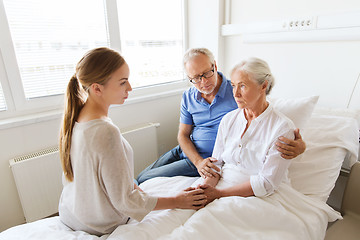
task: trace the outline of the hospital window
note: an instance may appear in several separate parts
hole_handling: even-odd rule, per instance
[[[87,50],[96,47],[105,46],[109,46],[108,36],[106,30],[106,20],[104,16],[104,5],[102,1],[94,0],[60,0],[56,1],[36,0],[5,0],[4,3],[13,43],[24,92],[26,99],[55,95],[64,93],[66,85],[70,78],[74,73],[75,64]]]
[[[130,67],[130,81],[135,88],[150,85],[176,81],[184,79],[182,64],[183,47],[182,4],[180,0],[137,0],[133,1],[123,0],[118,0],[118,7],[119,23],[121,42],[121,49]]]
[[[4,7],[16,58],[19,80],[11,79],[11,81],[19,81],[24,101],[52,96],[61,96],[64,92],[67,84],[75,69],[75,65],[86,51],[96,47],[106,46],[119,50],[130,66],[130,82],[133,88],[150,86],[183,80],[182,62],[183,46],[183,25],[182,0],[131,0],[51,0],[3,0]],[[109,5],[117,6],[116,16],[109,14]],[[113,26],[118,26],[115,32]],[[113,9],[110,14],[114,14]]]

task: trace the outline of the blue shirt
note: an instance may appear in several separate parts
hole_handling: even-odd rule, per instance
[[[220,122],[224,115],[233,110],[238,108],[233,96],[231,82],[220,72],[217,73],[222,77],[222,82],[218,92],[210,105],[202,96],[200,92],[194,87],[192,87],[183,93],[180,116],[180,123],[191,125],[193,125],[193,129],[190,137],[200,155],[204,158],[210,157],[212,153],[218,129]],[[186,157],[184,153],[182,157]]]

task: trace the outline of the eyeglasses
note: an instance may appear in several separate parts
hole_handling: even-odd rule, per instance
[[[213,76],[214,74],[214,65],[212,65],[212,69],[206,72],[201,75],[199,75],[193,78],[191,78],[188,76],[189,81],[194,84],[195,84],[199,83],[202,79],[203,78],[209,78]]]

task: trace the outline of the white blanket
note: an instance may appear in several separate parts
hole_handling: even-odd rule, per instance
[[[132,219],[128,225],[119,226],[107,239],[190,239],[257,239],[312,239],[316,240],[324,238],[328,221],[332,221],[341,218],[340,214],[318,199],[305,196],[284,183],[276,193],[264,198],[252,197],[245,198],[241,197],[228,197],[217,200],[198,211],[188,210],[168,210],[152,212],[141,223]],[[141,186],[145,191],[158,196],[172,195],[190,185],[198,178],[180,177],[172,178],[156,178],[145,182]]]
[[[175,209],[171,210],[153,211],[141,222],[132,219],[127,225],[119,226],[112,234],[99,237],[80,231],[73,231],[61,223],[58,217],[49,218],[11,228],[0,234],[0,240],[43,239],[85,240],[106,239],[110,240],[137,239],[145,240],[150,239],[202,239],[206,240],[213,239],[219,240],[226,239],[284,239],[288,240],[295,239],[312,239],[316,240],[323,239],[328,221],[333,221],[341,217],[338,213],[316,198],[307,197],[286,185],[282,185],[279,191],[268,197],[261,198],[253,197],[246,198],[238,197],[227,197],[215,201],[199,211]],[[171,178],[157,178],[147,181],[140,186],[146,191],[157,196],[166,196],[173,195],[180,190],[192,185],[198,178],[180,177]]]
[[[103,240],[107,239],[108,235],[104,235],[100,237],[94,236],[82,231],[74,231],[66,226],[61,222],[59,217],[52,217],[33,222],[16,226],[4,231],[0,233],[0,240],[63,240]]]

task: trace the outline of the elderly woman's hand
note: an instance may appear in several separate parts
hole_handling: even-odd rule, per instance
[[[221,197],[221,194],[219,190],[214,187],[207,184],[202,184],[204,185],[200,185],[199,188],[204,190],[204,194],[206,195],[207,199],[206,205],[212,202],[212,201]]]
[[[296,139],[292,140],[284,137],[280,137],[278,142],[276,143],[277,149],[278,151],[282,153],[281,156],[286,159],[291,159],[296,157],[304,152],[306,148],[306,144],[305,143],[302,139],[299,129],[294,130],[295,138]]]

